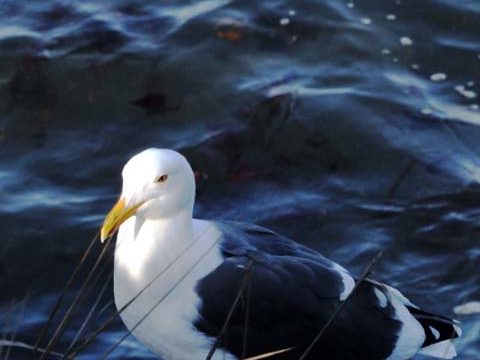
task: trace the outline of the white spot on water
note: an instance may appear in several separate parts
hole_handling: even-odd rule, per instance
[[[479,314],[480,312],[480,301],[471,301],[457,306],[454,308],[454,312],[459,315],[466,315]]]
[[[393,62],[397,63],[399,61],[398,58],[393,58]]]
[[[419,70],[420,68],[421,67],[417,64],[415,63],[411,65],[411,68],[415,70]]]
[[[470,107],[470,109],[475,111],[478,110],[479,110],[480,106],[477,104],[471,104]]]
[[[21,36],[28,37],[36,37],[39,35],[33,31],[31,31],[28,29],[23,27],[12,25],[14,26],[6,26],[4,24],[0,30],[0,39],[5,39],[11,37],[23,37]]]
[[[423,108],[422,110],[421,108],[421,113],[425,115],[427,115],[432,114],[433,110],[429,108]]]
[[[401,37],[400,40],[401,45],[406,46],[412,46],[413,44],[413,42],[411,38],[407,37]]]
[[[365,25],[368,25],[372,23],[372,20],[369,18],[361,18],[361,23]]]
[[[476,84],[475,83],[474,81],[471,81],[467,82],[467,84],[468,87],[472,87]]]
[[[47,58],[51,58],[52,56],[51,52],[47,49],[43,49],[45,50],[42,50],[41,54],[45,57]]]
[[[290,23],[290,19],[286,18],[282,18],[281,20],[280,18],[280,24],[283,26],[285,26],[289,24]]]
[[[347,7],[350,8],[354,8],[355,6],[356,5],[352,2],[348,2],[350,3],[347,3]]]
[[[389,49],[382,49],[381,53],[384,55],[388,55],[391,54],[391,50]]]
[[[292,9],[293,10],[289,10],[288,15],[291,16],[295,16],[296,15],[296,11]]]
[[[387,20],[391,21],[395,21],[397,18],[395,14],[387,14],[386,17]]]
[[[437,82],[439,81],[443,81],[447,79],[447,75],[444,73],[435,73],[430,76],[430,80]]]
[[[461,95],[469,99],[472,99],[477,97],[477,95],[474,91],[465,89],[465,86],[461,85],[458,85],[454,87],[455,91]]]

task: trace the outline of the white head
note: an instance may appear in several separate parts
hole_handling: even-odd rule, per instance
[[[188,211],[192,213],[195,195],[195,181],[193,172],[187,160],[178,152],[166,149],[150,148],[139,153],[131,158],[124,167],[122,173],[123,180],[122,193],[118,202],[107,216],[102,227],[101,234],[102,241],[106,238],[112,236],[118,228],[125,220],[134,215],[147,219],[154,219],[174,217],[181,212]]]

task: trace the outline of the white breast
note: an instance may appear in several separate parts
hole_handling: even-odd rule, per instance
[[[144,224],[140,233],[134,239],[134,228],[135,218],[123,224],[118,236],[115,256],[114,289],[115,302],[118,310],[128,302],[154,278],[161,273],[163,274],[138,298],[121,314],[122,320],[135,336],[151,350],[166,360],[200,359],[205,358],[211,346],[212,340],[207,338],[193,327],[193,322],[197,316],[200,300],[194,289],[197,282],[213,270],[223,261],[217,245],[221,233],[213,223],[194,219],[193,238],[194,244],[180,256],[179,255],[188,247],[189,241],[180,239],[181,234],[174,234],[159,241],[152,233],[158,233],[158,228],[151,227],[150,232],[148,223]],[[217,350],[214,359],[236,359],[232,356]],[[154,310],[138,325],[139,321],[152,309]]]

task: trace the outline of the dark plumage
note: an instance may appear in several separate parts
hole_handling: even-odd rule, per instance
[[[273,357],[273,359],[298,359],[303,352],[340,303],[340,295],[345,290],[339,270],[334,263],[314,251],[264,228],[236,223],[216,223],[224,233],[220,245],[225,260],[218,268],[199,282],[196,289],[202,301],[195,327],[200,331],[213,338],[217,336],[238,293],[247,269],[251,265],[249,283],[239,305],[235,309],[227,331],[220,346],[237,357],[250,357],[282,349],[293,349]],[[395,348],[403,324],[396,316],[388,289],[381,284],[368,280],[361,283],[357,291],[349,300],[345,307],[310,353],[308,359],[379,359],[387,359]],[[420,322],[428,331],[424,346],[457,336],[450,319],[437,317],[433,321],[431,315],[413,307],[408,308],[414,316],[425,316]],[[442,334],[436,342],[428,327],[433,325]],[[388,301],[382,306],[376,291],[383,293]],[[245,341],[247,350],[243,354]]]

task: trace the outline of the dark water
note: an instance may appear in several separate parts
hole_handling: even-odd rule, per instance
[[[0,267],[2,339],[15,331],[17,340],[33,343],[58,294],[119,191],[121,166],[131,155],[149,146],[174,148],[186,154],[196,171],[199,191],[195,212],[198,218],[243,220],[268,226],[316,249],[358,274],[380,248],[387,251],[374,276],[397,287],[420,306],[451,317],[455,306],[480,299],[480,98],[480,2],[476,0],[246,1],[209,0],[205,1],[22,1],[4,0],[0,2],[0,204]],[[461,359],[480,359],[480,314],[462,317],[464,336],[457,343]],[[109,327],[80,358],[97,358],[125,332],[121,322]],[[154,357],[131,337],[110,357],[120,359]],[[56,350],[65,351],[89,308],[85,303]],[[113,310],[111,306],[98,313],[88,331],[99,325]],[[27,353],[13,349],[10,358],[23,359]],[[99,307],[113,298],[109,287]]]

